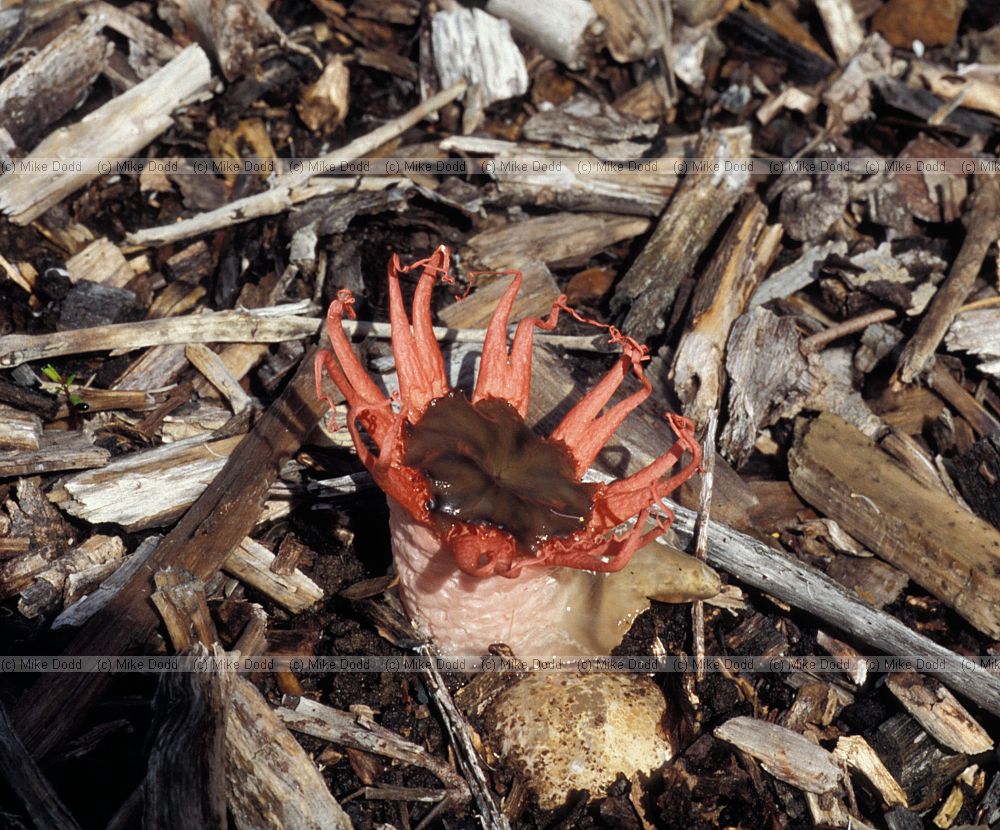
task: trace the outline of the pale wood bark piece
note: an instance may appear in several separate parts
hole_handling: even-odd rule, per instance
[[[260,604],[254,603],[250,606],[250,618],[233,647],[233,651],[247,657],[253,657],[265,654],[267,643],[266,637],[267,631],[268,615]]]
[[[926,380],[931,389],[955,408],[969,423],[980,436],[1000,435],[1000,421],[978,400],[964,388],[938,359],[934,358],[929,367]]]
[[[442,86],[447,87],[463,79],[471,85],[480,86],[480,107],[486,107],[495,102],[522,95],[528,90],[528,74],[523,55],[511,36],[510,24],[479,9],[457,6],[453,8],[443,8],[431,17],[431,34],[435,67]]]
[[[109,451],[103,448],[94,446],[93,437],[87,433],[58,430],[44,430],[41,435],[40,446],[35,450],[0,451],[0,478],[29,475],[75,469],[89,469],[106,465],[110,457]]]
[[[228,803],[238,829],[247,830],[264,827],[280,827],[286,830],[350,830],[353,823],[330,793],[316,767],[254,686],[242,677],[236,676],[233,680],[232,697],[226,724],[225,743],[227,770]]]
[[[70,584],[72,578],[97,569],[96,580],[109,575],[117,568],[125,553],[125,547],[120,537],[95,534],[33,576],[33,584],[21,591],[18,609],[26,618],[33,619],[41,614],[59,609],[71,599],[70,591],[79,589],[79,583]]]
[[[67,260],[66,267],[70,280],[75,283],[81,280],[85,280],[116,288],[124,288],[135,275],[131,267],[118,247],[105,238],[101,238],[91,243],[84,249]]]
[[[894,672],[887,677],[886,685],[916,721],[933,737],[942,744],[957,752],[969,755],[975,755],[993,750],[994,742],[984,729],[955,698],[952,694],[935,679],[912,672]]]
[[[291,730],[344,746],[380,755],[426,769],[436,776],[449,789],[454,800],[467,799],[469,795],[468,788],[461,776],[447,763],[421,746],[408,741],[364,716],[335,709],[307,698],[293,698],[275,711],[280,720]]]
[[[738,468],[747,460],[757,440],[760,430],[797,414],[804,408],[835,412],[856,425],[868,435],[876,436],[885,431],[884,425],[871,411],[859,393],[828,368],[828,362],[835,363],[833,354],[803,353],[802,336],[792,317],[780,317],[758,305],[739,318],[732,327],[727,347],[726,368],[730,379],[729,420],[721,435],[720,452]]]
[[[804,791],[819,794],[833,792],[840,788],[842,781],[842,773],[831,754],[798,733],[772,723],[743,716],[728,720],[713,731],[715,737],[733,744],[759,761],[764,769],[780,780]]]
[[[195,438],[119,457],[100,470],[84,472],[65,479],[50,494],[50,498],[70,514],[94,524],[109,522],[118,524],[131,531],[166,525],[173,521],[202,494],[226,463],[227,459],[241,440],[241,435],[207,443],[203,438]]]
[[[708,135],[700,142],[695,152],[696,158],[688,161],[688,173],[677,189],[649,239],[631,267],[619,282],[611,302],[613,313],[625,313],[624,331],[641,342],[663,331],[665,324],[664,315],[672,305],[681,281],[691,276],[698,259],[735,205],[749,181],[749,172],[722,172],[706,175],[696,172],[694,165],[701,160],[714,164],[733,158],[747,158],[750,148],[750,133],[745,127]]]
[[[935,294],[914,335],[904,348],[894,376],[895,383],[911,383],[928,368],[935,352],[951,326],[961,306],[965,301],[973,287],[989,248],[1000,236],[1000,179],[993,177],[983,177],[970,198],[962,220],[966,230],[966,237],[947,277]]]
[[[61,612],[52,622],[53,630],[65,627],[79,627],[107,605],[128,581],[144,564],[154,552],[163,536],[153,535],[144,539],[133,553],[126,557],[119,567],[92,592],[80,598]]]
[[[478,278],[476,287],[470,295],[445,307],[438,312],[438,316],[445,325],[452,328],[472,328],[485,329],[489,322],[500,298],[512,280],[512,276],[494,276],[485,275]],[[560,291],[551,273],[544,263],[534,260],[527,263],[522,269],[523,280],[511,311],[510,322],[515,323],[528,316],[544,317],[549,313],[555,300],[559,297]]]
[[[850,0],[816,0],[816,7],[822,20],[835,55],[839,64],[844,67],[860,48],[864,40],[864,31],[858,19]]]
[[[79,830],[80,826],[61,800],[56,792],[20,739],[4,706],[0,702],[0,772],[6,783],[23,803],[27,813],[36,827],[52,830]]]
[[[537,48],[545,55],[563,63],[572,69],[582,69],[587,52],[587,35],[597,19],[596,14],[590,3],[580,0],[552,0],[542,5],[527,5],[517,0],[487,0],[485,11],[509,22],[516,34]]]
[[[87,13],[99,23],[126,37],[130,43],[128,64],[143,80],[156,73],[159,68],[179,55],[182,49],[179,45],[138,17],[139,10],[134,14],[125,9],[119,8],[101,0],[87,3]]]
[[[113,99],[72,126],[57,130],[36,147],[26,159],[58,159],[65,160],[131,157],[173,124],[172,115],[176,110],[197,100],[204,95],[211,81],[209,62],[203,51],[197,46],[189,46],[155,75]],[[85,169],[63,173],[4,177],[0,182],[0,208],[16,224],[25,225],[100,174],[89,166]]]
[[[0,451],[12,451],[39,450],[43,432],[41,419],[35,414],[0,405]]]
[[[916,60],[911,66],[911,82],[922,83],[932,92],[948,100],[957,100],[960,106],[986,112],[995,116],[1000,116],[1000,85],[972,77],[963,77],[950,69]]]
[[[833,752],[834,758],[861,773],[878,791],[889,806],[907,806],[906,794],[884,764],[878,755],[861,735],[845,736],[839,738]]]
[[[580,93],[554,108],[539,109],[523,125],[522,131],[525,138],[540,142],[549,142],[562,146],[585,150],[600,159],[627,161],[642,157],[648,152],[658,131],[657,125],[620,112],[610,105],[588,94]]]
[[[236,415],[248,409],[252,403],[252,399],[242,388],[237,379],[230,374],[228,368],[219,355],[203,344],[189,344],[185,350],[186,357],[218,391],[223,394]]]
[[[207,648],[219,640],[207,603],[204,583],[182,568],[168,567],[155,573],[153,579],[157,589],[151,594],[150,598],[162,618],[171,642],[177,652],[186,652],[199,643]]]
[[[49,126],[77,105],[105,65],[114,45],[100,34],[100,26],[88,21],[64,31],[0,84],[0,122],[21,149],[30,150]]]
[[[295,316],[308,308],[299,304],[246,311],[225,311],[112,325],[35,335],[7,335],[0,338],[0,368],[11,368],[25,362],[93,351],[119,349],[129,350],[156,345],[226,342],[279,342],[312,336],[318,331],[322,321],[318,318]]]
[[[337,181],[309,182],[316,176],[335,167],[339,162],[353,160],[373,152],[461,96],[467,85],[462,81],[432,96],[418,106],[337,150],[320,158],[318,164],[280,175],[269,191],[237,200],[215,210],[161,227],[144,229],[128,235],[128,241],[133,245],[156,246],[175,242],[252,219],[281,213],[297,203],[325,194],[369,189],[378,190],[391,186],[410,186],[409,180],[380,177],[363,177],[360,182],[353,178]]]
[[[324,407],[315,397],[312,353],[306,356],[294,378],[231,455],[223,469],[146,562],[102,610],[87,623],[66,648],[65,654],[124,654],[145,640],[158,624],[158,618],[148,600],[153,589],[150,574],[170,565],[185,568],[202,580],[215,574],[238,540],[244,538],[256,523],[262,504],[284,461],[299,447],[306,434],[314,427]],[[94,673],[44,674],[21,700],[15,721],[22,738],[38,757],[50,751],[78,726],[82,717],[99,698],[110,678]],[[253,743],[253,750],[259,750],[261,743]]]
[[[508,224],[498,228],[480,232],[468,240],[463,255],[468,262],[485,269],[497,270],[527,266],[535,259],[551,267],[559,267],[581,264],[597,253],[620,241],[640,235],[649,228],[649,220],[638,217],[617,216],[613,214],[580,214],[560,213]]]
[[[707,271],[697,283],[691,302],[690,321],[676,351],[671,374],[677,395],[684,404],[683,413],[700,425],[704,424],[710,411],[718,408],[724,387],[724,366],[725,348],[732,325],[743,312],[754,289],[776,253],[781,234],[779,225],[774,233],[768,233],[765,250],[755,251],[765,229],[767,210],[756,196],[745,197],[742,207],[732,222]]]
[[[835,240],[820,246],[809,246],[799,259],[768,277],[759,285],[750,300],[750,306],[754,307],[779,298],[785,297],[812,283],[818,277],[822,263],[831,254],[844,255],[847,251],[847,244],[841,240]]]
[[[283,33],[264,8],[251,0],[238,0],[232,3],[221,0],[178,0],[177,5],[183,17],[194,29],[200,45],[215,58],[226,80],[230,82],[251,71],[257,62],[257,47],[271,39],[283,39]]]
[[[973,625],[993,638],[1000,637],[1000,606],[995,602],[1000,590],[1000,531],[959,506],[943,492],[921,483],[885,454],[875,443],[840,418],[824,413],[804,427],[789,457],[790,479],[801,496],[884,559],[905,572],[916,582],[957,611]]]
[[[297,568],[288,576],[274,572],[271,568],[276,556],[259,543],[247,537],[231,552],[221,566],[224,571],[251,586],[293,613],[301,613],[323,598],[323,590]]]
[[[964,351],[980,357],[979,370],[994,377],[1000,377],[1000,308],[985,308],[966,311],[957,314],[945,338],[945,346],[950,351]]]
[[[178,828],[203,828],[207,830],[226,830],[225,734],[233,674],[221,670],[161,673],[153,703],[152,720],[150,727],[151,745],[143,791],[143,827],[152,830],[174,830]],[[209,656],[208,649],[197,646],[186,654],[193,657]],[[215,645],[212,656],[222,657],[221,649]]]

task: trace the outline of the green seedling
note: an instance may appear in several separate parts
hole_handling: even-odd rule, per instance
[[[71,411],[81,412],[85,412],[89,410],[89,405],[77,394],[71,391],[69,387],[74,381],[76,377],[75,373],[70,374],[64,378],[54,366],[48,364],[41,368],[42,374],[50,380],[60,386],[66,398]]]

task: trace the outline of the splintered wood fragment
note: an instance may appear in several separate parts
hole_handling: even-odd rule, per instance
[[[126,410],[135,412],[153,409],[158,405],[157,395],[141,390],[117,390],[99,389],[79,384],[72,384],[70,388],[71,393],[79,396],[86,405],[88,413],[113,410]],[[66,418],[69,414],[69,407],[64,401],[60,406],[56,414],[56,418]]]
[[[205,94],[212,79],[208,58],[198,46],[191,45],[153,76],[118,96],[73,125],[56,131],[38,145],[26,160],[54,158],[64,160],[132,157],[173,124],[173,113],[178,109],[197,100]],[[81,166],[80,170],[58,173],[5,176],[0,182],[0,208],[16,224],[25,225],[70,194],[100,175],[95,168]]]
[[[620,241],[640,235],[649,228],[649,220],[642,218],[600,213],[590,214],[559,213],[507,224],[498,228],[480,232],[467,241],[464,256],[466,260],[483,269],[498,270],[524,267],[537,259],[550,267],[560,267],[581,264],[597,253]]]
[[[225,342],[279,342],[313,336],[322,322],[319,318],[296,316],[305,309],[299,304],[264,309],[212,312],[187,316],[116,324],[36,335],[13,334],[0,337],[0,368],[11,368],[25,362],[87,352],[121,349],[129,350],[158,345]]]
[[[36,827],[52,830],[80,830],[80,827],[19,737],[4,706],[0,702],[0,773],[7,785],[22,803],[28,815]]]
[[[884,426],[847,379],[839,378],[828,366],[829,355],[803,352],[802,337],[793,317],[780,317],[763,307],[756,306],[738,319],[732,327],[726,354],[726,369],[730,379],[729,420],[721,435],[719,451],[738,468],[746,461],[755,446],[760,430],[797,414],[804,408],[835,412],[856,425],[868,435],[875,436],[885,431]]]
[[[582,69],[587,53],[587,34],[598,18],[590,3],[580,0],[555,0],[537,5],[526,5],[518,0],[487,0],[485,11],[508,21],[516,34],[534,46],[545,55],[567,65],[571,69]]]
[[[931,389],[947,401],[964,417],[980,436],[1000,435],[1000,421],[991,413],[955,379],[941,361],[935,358],[927,375],[927,382]]]
[[[106,63],[113,50],[113,44],[100,34],[100,26],[88,21],[62,32],[0,84],[0,122],[21,150],[30,150],[50,125],[77,106]]]
[[[269,39],[279,39],[282,32],[264,8],[250,0],[236,0],[232,2],[220,2],[216,0],[182,0],[177,6],[184,21],[194,29],[199,43],[215,58],[226,80],[230,82],[251,71],[257,63],[257,47]]]
[[[238,652],[242,655],[251,657],[264,654],[266,650],[267,643],[266,639],[267,631],[268,616],[261,605],[254,603],[250,606],[250,617],[234,646],[233,651]]]
[[[908,713],[900,713],[881,723],[875,731],[869,734],[868,739],[906,794],[910,810],[921,813],[939,801],[944,788],[951,785],[958,774],[969,766],[968,756],[944,751]]]
[[[461,802],[469,797],[468,787],[452,766],[421,746],[406,740],[365,716],[342,711],[304,697],[287,698],[283,706],[275,710],[276,714],[289,729],[344,746],[380,755],[426,769],[436,776],[451,792],[452,801]]]
[[[86,588],[92,589],[117,569],[124,555],[125,547],[120,537],[95,534],[80,545],[54,561],[47,567],[35,574],[33,583],[22,591],[18,606],[19,611],[27,618],[32,619],[42,614],[62,609],[80,596]]]
[[[907,806],[906,794],[884,764],[878,755],[861,735],[840,737],[833,751],[833,757],[861,773],[878,791],[889,806]]]
[[[895,672],[888,676],[886,683],[891,692],[928,733],[943,745],[963,754],[974,755],[992,750],[994,742],[990,736],[949,691],[934,678],[920,675],[914,672]]]
[[[249,408],[252,403],[250,396],[243,390],[237,379],[232,376],[220,356],[203,344],[191,344],[186,347],[185,353],[188,359],[219,392],[223,394],[228,401],[234,413],[238,414]]]
[[[780,780],[804,791],[818,794],[832,792],[840,788],[843,774],[831,754],[798,733],[769,722],[743,716],[730,719],[715,729],[713,735],[736,746],[759,761],[765,770]]]
[[[315,765],[254,686],[242,677],[234,676],[232,683],[232,696],[226,724],[225,741],[228,803],[237,827],[245,830],[262,827],[304,828],[312,830],[351,830],[352,822],[331,794]]]
[[[154,574],[156,590],[149,596],[162,618],[173,646],[177,652],[187,651],[198,644],[208,647],[217,642],[218,636],[207,603],[204,583],[182,568],[168,567]]]
[[[835,55],[839,64],[844,67],[859,49],[864,39],[864,33],[850,0],[816,0],[816,7],[822,20]]]
[[[765,6],[748,1],[724,18],[719,27],[720,35],[737,40],[745,48],[772,55],[787,64],[789,77],[794,81],[806,84],[818,83],[834,71],[836,67],[827,57],[822,48],[799,22],[787,6]]]
[[[87,433],[58,430],[46,430],[41,433],[39,448],[32,450],[0,450],[0,478],[29,475],[67,470],[102,467],[108,463],[110,452],[104,448],[94,446],[93,437]]]
[[[994,377],[1000,377],[1000,308],[982,308],[964,311],[957,314],[945,338],[945,345],[949,351],[965,351],[980,357],[979,370]]]
[[[39,449],[43,433],[41,419],[35,414],[0,405],[0,452],[12,450],[18,451]]]
[[[967,450],[951,459],[950,471],[955,482],[963,497],[976,514],[995,526],[1000,528],[1000,489],[997,485],[1000,480],[1000,432],[978,440]]]
[[[65,655],[124,654],[145,641],[160,622],[148,599],[154,588],[150,575],[168,566],[183,567],[203,581],[214,575],[231,552],[235,541],[244,538],[256,524],[263,502],[285,461],[294,453],[317,422],[325,406],[315,397],[312,353],[307,353],[296,375],[231,454],[224,467],[141,568],[137,570],[107,604],[85,624],[66,648]],[[109,678],[97,673],[44,674],[19,702],[15,719],[20,735],[35,754],[41,756],[58,746],[75,728],[106,687]],[[254,754],[264,744],[251,742]]]
[[[131,531],[169,524],[199,497],[223,467],[231,453],[241,441],[241,435],[206,443],[203,438],[190,439],[119,457],[102,469],[73,475],[65,479],[50,494],[50,498],[70,514],[94,524],[105,522],[118,524]]]
[[[923,83],[930,91],[946,99],[958,101],[960,106],[987,112],[995,116],[1000,116],[1000,84],[990,82],[972,77],[965,77],[943,67],[916,60],[911,67],[911,78],[919,83]]]
[[[1000,637],[1000,605],[995,601],[1000,592],[1000,531],[961,507],[943,491],[918,481],[862,433],[835,415],[824,413],[804,427],[789,455],[790,480],[798,493],[819,511],[837,521],[844,530],[958,612],[974,626],[994,638]]]
[[[706,273],[698,280],[691,303],[690,320],[675,355],[672,372],[676,393],[684,405],[684,414],[700,425],[704,424],[709,411],[718,408],[724,386],[724,368],[725,346],[733,323],[743,312],[754,289],[776,253],[781,234],[780,225],[769,230],[763,239],[767,210],[756,196],[748,196],[730,226]]]
[[[946,279],[938,289],[912,338],[903,350],[894,377],[895,383],[910,384],[927,369],[934,354],[973,287],[989,248],[1000,236],[1000,180],[996,177],[982,177],[970,199],[963,220],[966,230],[966,237]]]
[[[225,734],[233,675],[225,671],[180,671],[161,673],[153,701],[150,729],[151,743],[143,792],[143,827],[159,830],[184,827],[223,830],[227,827],[226,807]],[[208,657],[209,650],[198,644],[185,654],[191,657]],[[224,654],[217,645],[213,647],[213,658]]]
[[[499,300],[514,278],[508,275],[492,276],[485,274],[477,277],[477,285],[470,295],[447,306],[438,312],[438,316],[446,326],[461,329],[474,328],[485,329]],[[510,322],[515,323],[528,316],[545,317],[560,294],[559,289],[551,273],[544,263],[533,259],[521,267],[523,279],[510,315]]]
[[[79,627],[110,602],[115,595],[151,556],[162,537],[157,534],[146,538],[132,554],[126,557],[113,573],[102,581],[100,585],[92,592],[78,598],[75,602],[64,609],[52,622],[53,631],[67,626]]]
[[[524,57],[512,37],[509,23],[479,9],[457,6],[442,8],[431,17],[431,34],[434,62],[442,86],[449,86],[463,79],[471,85],[478,85],[481,97],[479,105],[484,108],[497,101],[522,95],[528,90],[528,75]]]
[[[585,150],[600,159],[629,160],[642,157],[648,152],[658,131],[657,124],[648,123],[637,117],[623,114],[610,105],[588,94],[580,93],[555,107],[537,110],[525,123],[522,129],[525,137],[537,142],[549,142],[568,147]]]
[[[300,613],[310,607],[323,597],[323,590],[297,568],[289,576],[274,572],[271,568],[276,556],[259,543],[247,537],[235,548],[222,565],[223,570],[258,590],[293,613]]]
[[[136,275],[118,247],[104,237],[93,242],[66,261],[66,270],[71,281],[75,283],[84,280],[123,289]]]
[[[715,162],[733,158],[746,158],[750,150],[750,133],[745,127],[706,135],[695,150],[695,159],[687,162],[688,171],[635,262],[619,282],[611,302],[612,312],[626,315],[623,330],[641,342],[663,330],[665,314],[673,304],[680,283],[692,274],[699,258],[742,194],[749,180],[749,172],[739,172],[709,175],[695,172],[693,166],[699,158]]]
[[[336,181],[310,182],[314,177],[344,161],[350,161],[373,152],[461,96],[467,85],[463,80],[429,98],[405,113],[318,160],[319,164],[278,176],[271,189],[262,193],[242,198],[214,210],[164,226],[144,229],[127,236],[129,244],[154,246],[168,244],[253,219],[283,212],[296,203],[328,193],[370,189],[377,190],[392,186],[410,187],[409,180],[384,177],[364,177],[359,181],[353,177]]]

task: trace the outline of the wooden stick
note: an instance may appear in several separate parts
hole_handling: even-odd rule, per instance
[[[156,345],[227,342],[279,342],[312,336],[317,332],[321,321],[317,318],[294,316],[303,311],[303,306],[296,304],[288,306],[278,306],[265,310],[229,311],[117,324],[36,335],[8,335],[0,338],[0,368],[11,368],[25,362],[87,352],[121,349],[129,350]]]
[[[1000,434],[1000,422],[955,379],[940,360],[935,360],[927,378],[929,387],[947,401],[962,415],[981,436],[986,436]]]
[[[134,573],[110,602],[91,618],[70,643],[65,654],[124,654],[144,642],[160,622],[149,600],[153,587],[151,575],[170,565],[185,568],[203,581],[215,573],[237,543],[249,534],[256,522],[262,503],[283,464],[317,422],[325,404],[314,397],[313,349],[308,352],[292,381],[230,456],[222,471],[151,556],[145,567]],[[48,753],[79,725],[81,719],[98,700],[111,676],[97,673],[44,674],[20,701],[14,719],[22,739],[37,757]]]
[[[173,125],[173,112],[205,95],[211,81],[210,61],[200,47],[193,45],[186,48],[175,58],[151,77],[110,101],[69,127],[53,132],[25,159],[59,159],[68,163],[84,158],[129,158]],[[71,170],[67,171],[4,177],[0,182],[0,208],[15,224],[26,225],[68,195],[97,177],[99,173],[91,169]]]
[[[88,352],[121,349],[126,351],[156,345],[233,342],[244,343],[269,343],[296,340],[315,335],[324,321],[319,318],[282,314],[282,308],[299,313],[305,309],[298,304],[256,310],[224,311],[34,335],[9,335],[0,337],[0,368],[11,368],[26,362]],[[572,350],[598,352],[611,352],[606,334],[582,335],[555,335],[541,332],[534,335],[537,342]],[[391,339],[391,328],[389,323],[345,319],[342,324],[348,336],[369,336],[381,339]],[[487,330],[434,327],[434,333],[439,342],[482,342]]]
[[[468,85],[463,80],[429,98],[409,111],[339,149],[322,157],[315,172],[308,168],[280,175],[271,189],[263,193],[243,198],[223,207],[186,220],[155,228],[144,229],[128,236],[130,244],[143,246],[168,244],[251,219],[282,212],[295,203],[319,194],[302,190],[304,186],[320,172],[319,168],[328,169],[343,161],[351,161],[373,152],[461,96]],[[352,178],[333,184],[345,190],[355,190],[359,182]],[[377,186],[383,187],[401,180],[383,179]]]
[[[929,367],[931,359],[972,289],[988,250],[1000,235],[1000,181],[995,177],[985,177],[971,197],[963,219],[967,232],[964,242],[947,278],[938,289],[932,300],[929,308],[910,341],[903,350],[893,380],[894,386],[911,383]]]
[[[831,342],[842,337],[865,329],[870,325],[892,319],[897,315],[894,309],[879,309],[842,322],[810,336],[801,341],[800,348],[804,353],[819,351]]]
[[[703,461],[702,484],[697,525],[695,531],[696,542],[695,547],[695,557],[703,561],[707,561],[708,531],[710,517],[716,453],[716,435],[718,416],[717,410],[711,409],[708,415],[703,444]],[[704,667],[705,650],[704,633],[704,601],[696,600],[692,605],[693,649],[696,665],[696,682],[704,681],[705,672]]]
[[[951,661],[955,665],[963,665],[963,672],[947,672],[937,675],[942,682],[993,714],[1000,715],[1000,679],[977,664],[962,660],[958,654],[917,632],[896,618],[860,599],[857,594],[817,569],[738,531],[715,521],[709,521],[707,558],[709,563],[728,572],[744,583],[784,601],[833,625],[883,654]],[[666,498],[663,502],[674,514],[675,520],[670,529],[677,535],[682,549],[694,546],[698,513],[683,507]],[[593,479],[607,483],[614,479],[598,472]]]
[[[286,698],[282,707],[275,710],[280,720],[292,730],[341,745],[377,754],[428,770],[448,788],[451,800],[460,802],[469,798],[469,792],[465,782],[450,765],[421,746],[401,738],[395,733],[366,718],[330,707],[306,698]]]

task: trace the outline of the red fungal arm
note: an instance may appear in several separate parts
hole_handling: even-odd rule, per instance
[[[388,268],[390,296],[390,317],[392,344],[400,388],[400,396],[412,420],[418,419],[432,400],[447,394],[449,390],[441,352],[433,332],[431,316],[431,297],[437,274],[443,274],[448,280],[449,252],[445,246],[440,246],[432,256],[405,267],[401,266],[397,255],[393,255]],[[413,302],[413,329],[407,315],[402,296],[399,274],[423,267]]]

